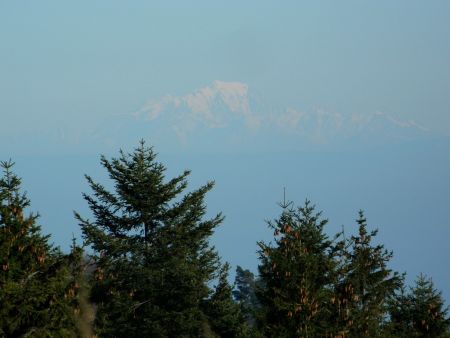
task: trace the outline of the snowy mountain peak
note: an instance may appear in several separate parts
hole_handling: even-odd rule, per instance
[[[417,134],[424,134],[429,130],[412,120],[403,120],[383,112],[349,114],[337,112],[331,112],[319,109],[308,111],[292,107],[277,110],[264,108],[270,106],[253,100],[247,84],[240,82],[228,82],[216,80],[212,84],[181,96],[167,95],[157,99],[152,99],[134,114],[139,119],[147,120],[148,126],[158,124],[174,132],[182,141],[186,141],[196,132],[208,130],[228,129],[232,135],[237,131],[248,130],[265,135],[275,132],[305,139],[314,142],[325,143],[338,139],[347,139],[361,136],[365,138],[410,138]]]

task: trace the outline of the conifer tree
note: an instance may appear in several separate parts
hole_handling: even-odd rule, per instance
[[[366,218],[361,210],[357,219],[358,229],[358,234],[350,238],[349,250],[344,252],[346,263],[344,277],[336,287],[337,297],[335,301],[339,308],[339,315],[341,322],[341,328],[346,337],[378,337],[382,335],[383,323],[387,313],[387,303],[389,299],[402,284],[402,276],[386,267],[392,256],[392,252],[388,252],[381,243],[375,246],[372,242],[378,231],[368,232]]]
[[[412,314],[412,322],[415,334],[419,337],[429,338],[434,337],[440,337],[447,336],[450,323],[450,320],[447,314],[448,312],[448,308],[444,306],[444,302],[442,298],[441,292],[435,289],[432,279],[420,274],[416,280],[411,292]]]
[[[206,313],[208,316],[211,329],[216,333],[218,337],[227,338],[231,338],[242,337],[248,330],[245,320],[242,314],[238,303],[233,300],[232,293],[232,288],[228,282],[228,274],[229,266],[227,262],[220,270],[218,283],[212,296],[206,303]]]
[[[321,212],[316,213],[310,202],[306,201],[305,205],[295,210],[284,203],[281,217],[269,223],[269,227],[274,230],[275,245],[259,242],[261,263],[259,267],[261,279],[265,286],[259,297],[265,316],[264,330],[267,336],[274,337],[314,337],[329,336],[333,329],[329,327],[328,303],[331,296],[331,286],[333,278],[334,266],[332,243],[323,231],[327,221],[321,218]]]
[[[109,160],[102,156],[101,161],[114,185],[114,192],[109,191],[90,177],[85,176],[94,194],[84,196],[95,218],[91,221],[76,214],[86,242],[94,251],[93,258],[97,267],[92,288],[92,300],[97,306],[96,326],[98,334],[103,337],[176,337],[201,336],[207,318],[201,306],[211,293],[208,284],[216,274],[218,267],[218,256],[214,249],[210,247],[208,241],[214,230],[222,221],[221,215],[205,220],[206,207],[204,201],[205,195],[213,186],[212,182],[184,195],[179,196],[187,187],[188,170],[171,180],[165,180],[165,167],[157,161],[155,152],[142,141],[132,153],[120,152],[120,157]]]
[[[408,338],[412,337],[413,328],[412,323],[411,316],[411,312],[412,304],[410,295],[407,294],[406,288],[404,284],[402,284],[398,291],[388,300],[388,310],[389,318],[384,328],[384,330],[386,337],[404,338]]]
[[[4,174],[0,181],[0,337],[47,337],[51,336],[66,337],[73,337],[77,336],[74,314],[77,304],[76,300],[77,286],[71,276],[69,265],[69,258],[48,243],[49,237],[41,234],[41,227],[37,224],[38,214],[25,215],[26,208],[30,206],[30,201],[21,190],[21,180],[12,172],[13,162],[1,162]]]
[[[392,336],[399,337],[411,337],[430,338],[449,337],[449,331],[450,320],[448,316],[448,308],[445,308],[441,293],[435,289],[432,280],[421,274],[416,278],[415,285],[411,288],[409,293],[402,292],[396,295],[390,305],[389,313],[390,317],[389,330]]]

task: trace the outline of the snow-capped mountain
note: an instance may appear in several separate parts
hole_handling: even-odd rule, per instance
[[[167,95],[158,99],[151,99],[140,109],[133,114],[138,121],[154,131],[163,129],[183,143],[193,142],[200,137],[204,136],[213,137],[203,142],[211,142],[219,136],[230,139],[269,138],[274,137],[311,143],[322,144],[344,140],[361,139],[378,141],[405,140],[427,134],[428,129],[412,120],[403,120],[383,112],[378,112],[351,114],[324,111],[319,109],[313,110],[304,110],[292,107],[284,108],[267,108],[262,99],[256,99],[251,95],[248,85],[240,82],[232,82],[214,81],[212,85],[204,87],[182,96]]]

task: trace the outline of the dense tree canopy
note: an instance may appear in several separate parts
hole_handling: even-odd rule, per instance
[[[211,218],[206,217],[205,196],[214,187],[212,182],[187,192],[189,170],[169,180],[165,176],[166,168],[156,160],[156,153],[143,142],[131,153],[120,152],[120,156],[109,160],[102,156],[101,163],[109,175],[110,189],[86,175],[92,194],[83,194],[92,213],[92,219],[76,213],[90,257],[74,242],[68,255],[49,244],[49,236],[42,235],[37,214],[26,214],[31,202],[21,190],[21,180],[12,172],[13,162],[2,162],[3,175],[0,179],[0,337],[203,337],[208,338],[319,337],[448,338],[450,321],[444,300],[430,278],[420,275],[413,286],[408,289],[402,275],[390,269],[389,264],[393,254],[375,241],[376,231],[370,231],[362,210],[357,220],[357,227],[348,238],[343,231],[331,237],[324,231],[327,222],[308,200],[302,207],[293,208],[291,203],[283,203],[280,216],[267,224],[273,232],[273,242],[258,242],[260,262],[257,275],[237,265],[234,287],[229,282],[229,264],[220,262],[218,254],[208,241],[223,219],[221,213]]]
[[[94,259],[97,266],[92,292],[92,299],[98,306],[96,326],[99,334],[104,337],[126,336],[131,337],[176,337],[201,335],[208,319],[201,307],[211,294],[208,284],[218,273],[218,254],[210,247],[208,241],[214,230],[222,221],[221,215],[205,220],[206,207],[204,203],[205,194],[214,186],[211,182],[193,191],[179,196],[187,187],[188,170],[167,182],[164,175],[166,168],[156,160],[156,153],[142,142],[133,153],[120,152],[120,157],[109,160],[102,156],[101,162],[114,184],[114,192],[109,191],[90,177],[86,176],[94,195],[84,195],[94,216],[93,222],[77,214],[86,242],[94,251]]]
[[[76,296],[78,287],[71,273],[71,256],[66,256],[48,243],[49,236],[41,235],[41,227],[37,224],[38,214],[25,215],[26,209],[30,205],[30,201],[21,190],[21,180],[12,172],[13,162],[1,162],[4,174],[0,181],[0,336],[11,337],[37,337],[60,336],[69,337],[77,335],[74,312],[77,308]]]
[[[450,319],[448,316],[448,309],[444,304],[441,293],[435,289],[432,280],[421,273],[417,278],[414,285],[410,288],[410,292],[406,292],[404,288],[397,294],[391,300],[389,309],[390,319],[388,326],[390,334],[394,337],[413,337],[430,338],[449,337],[448,329],[450,324]]]
[[[212,296],[206,303],[206,313],[208,316],[210,325],[212,329],[219,337],[230,338],[242,337],[248,330],[248,328],[238,303],[234,302],[232,295],[232,288],[228,281],[228,274],[229,266],[227,263],[221,268],[218,283]]]
[[[265,286],[264,290],[260,294],[260,300],[262,304],[265,317],[265,333],[271,337],[316,337],[329,335],[332,330],[327,323],[329,313],[327,304],[331,296],[331,288],[334,271],[334,265],[332,243],[324,232],[324,227],[327,223],[307,200],[305,205],[296,209],[285,206],[279,219],[269,223],[269,227],[274,230],[275,245],[259,242],[261,264],[259,268],[261,278]]]
[[[350,238],[343,251],[341,258],[344,263],[341,278],[336,287],[336,292],[342,329],[349,337],[375,337],[382,336],[383,327],[387,309],[387,303],[390,298],[402,285],[402,276],[388,268],[388,264],[392,256],[392,252],[388,252],[382,244],[373,245],[373,237],[377,234],[376,230],[368,232],[367,227],[367,222],[361,210],[357,219],[358,233]]]

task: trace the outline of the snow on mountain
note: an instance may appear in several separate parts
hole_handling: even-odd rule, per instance
[[[167,95],[158,99],[152,99],[134,114],[138,120],[151,126],[171,130],[183,142],[187,142],[203,133],[212,134],[209,132],[224,134],[227,130],[229,137],[244,137],[242,133],[250,133],[255,137],[268,137],[275,134],[279,137],[286,137],[306,140],[310,142],[324,144],[338,140],[347,140],[357,138],[380,140],[381,139],[407,139],[425,134],[429,130],[412,120],[405,121],[383,112],[349,114],[319,110],[305,111],[297,108],[273,109],[251,96],[247,83],[216,81],[209,85],[182,96]]]
[[[247,85],[239,82],[232,82],[214,81],[212,85],[204,87],[186,95],[182,96],[177,96],[167,95],[159,99],[150,100],[145,106],[135,113],[135,116],[151,121],[159,119],[167,119],[171,122],[171,127],[180,137],[184,137],[195,129],[197,125],[212,128],[223,128],[229,126],[230,122],[234,120],[241,120],[248,128],[258,128],[261,122],[258,116],[252,113],[249,100]]]

